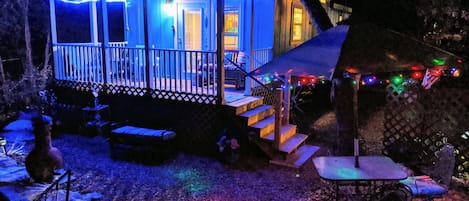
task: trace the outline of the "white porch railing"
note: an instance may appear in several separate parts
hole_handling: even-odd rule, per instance
[[[253,61],[253,69],[256,69],[261,66],[272,60],[272,48],[264,48],[260,49],[257,49],[253,50],[252,57]]]
[[[90,43],[84,44],[60,44],[54,45],[55,73],[55,78],[61,80],[66,80],[83,82],[98,83],[103,83],[102,65],[101,46]]]
[[[149,49],[149,56],[150,65],[146,66],[145,48],[141,47],[135,48],[124,47],[126,43],[113,43],[112,46],[106,48],[108,62],[106,66],[106,71],[102,69],[103,64],[101,48],[100,44],[67,44],[54,44],[55,72],[55,78],[59,80],[63,80],[92,83],[98,83],[108,85],[137,87],[144,88],[148,86],[152,89],[162,91],[168,91],[178,93],[202,95],[217,95],[216,76],[216,52],[157,49]],[[107,72],[105,78],[102,72]],[[147,81],[147,73],[149,77]]]
[[[109,42],[109,46],[112,47],[127,47],[128,43],[129,42]]]
[[[251,58],[252,58],[253,66],[253,70],[254,70],[260,67],[268,62],[272,60],[272,48],[264,48],[260,49],[257,49],[253,50]],[[260,84],[256,82],[253,82],[252,87],[256,87],[260,86]]]
[[[201,51],[179,50],[150,49],[150,87],[155,89],[195,94],[217,95],[216,80],[217,75],[216,68],[216,52]]]

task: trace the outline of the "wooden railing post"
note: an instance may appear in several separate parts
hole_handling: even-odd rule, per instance
[[[280,148],[280,139],[282,123],[282,111],[283,93],[283,89],[281,88],[276,88],[274,95],[275,100],[274,102],[275,118],[274,137],[274,147],[278,149]]]
[[[151,88],[150,81],[150,67],[149,44],[148,22],[148,8],[147,4],[148,4],[147,0],[143,0],[143,7],[144,7],[143,11],[144,31],[144,36],[145,50],[144,48],[145,56],[145,66],[144,64],[145,70],[145,75],[144,79],[146,83],[145,88],[146,86],[147,92],[151,91],[149,89]]]
[[[291,95],[290,90],[290,86],[291,74],[288,73],[285,78],[283,100],[283,108],[284,106],[282,122],[284,124],[289,124],[290,114]]]
[[[220,105],[225,104],[224,95],[224,83],[225,79],[224,62],[224,0],[217,0],[217,31],[216,29],[217,37],[217,54],[216,58],[217,62],[217,71],[218,79],[216,80],[217,88],[217,104]]]
[[[109,52],[107,48],[109,41],[109,31],[107,6],[107,2],[105,1],[101,1],[101,25],[103,37],[101,45],[102,57],[102,64],[103,80],[104,86],[106,86],[108,81],[108,75],[109,77],[108,70],[109,65],[110,67],[109,56]]]

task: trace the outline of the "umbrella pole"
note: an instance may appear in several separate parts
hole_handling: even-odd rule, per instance
[[[358,92],[361,74],[354,74],[353,77],[354,81],[354,86],[352,87],[353,91],[352,103],[353,105],[353,122],[352,133],[354,137],[354,153],[355,163],[355,167],[358,168],[360,167],[359,162],[359,148],[358,129]]]

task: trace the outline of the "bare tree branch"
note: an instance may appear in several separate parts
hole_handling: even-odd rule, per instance
[[[313,21],[314,25],[319,33],[333,27],[333,25],[326,11],[322,6],[319,0],[301,0],[303,4],[304,5],[308,8],[308,12],[310,16]]]

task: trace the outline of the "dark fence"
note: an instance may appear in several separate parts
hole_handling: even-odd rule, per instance
[[[468,178],[469,172],[469,77],[467,73],[462,77],[455,78],[444,76],[430,89],[426,90],[416,84],[406,86],[404,90],[400,93],[396,92],[395,88],[392,84],[386,87],[386,97],[387,103],[385,109],[384,127],[385,127],[383,143],[384,149],[383,153],[404,164],[416,164],[429,161],[434,157],[434,153],[438,149],[445,143],[449,143],[455,146],[456,152],[456,157],[455,176]]]
[[[49,200],[59,200],[68,201],[69,199],[70,188],[71,178],[71,170],[67,170],[67,171],[56,178],[42,193],[38,195],[38,197],[34,199],[34,201]],[[64,179],[66,179],[65,184],[65,195],[61,195],[59,191],[60,187],[60,185]]]
[[[177,134],[177,138],[181,150],[187,151],[193,153],[208,154],[216,152],[216,143],[222,130],[222,122],[224,121],[221,116],[222,107],[218,105],[193,102],[188,102],[181,97],[177,97],[170,99],[161,99],[157,96],[155,91],[132,87],[126,87],[118,88],[114,86],[110,86],[106,88],[99,84],[83,83],[67,81],[56,81],[53,88],[56,98],[55,108],[53,108],[56,119],[63,121],[63,129],[68,132],[85,134],[87,133],[80,133],[80,128],[86,123],[82,109],[87,106],[93,105],[94,98],[91,93],[92,87],[99,91],[99,103],[109,105],[110,109],[110,121],[119,123],[124,122],[137,126],[158,129],[169,129],[174,130]],[[200,100],[205,97],[192,97]],[[166,96],[172,96],[168,92]]]

